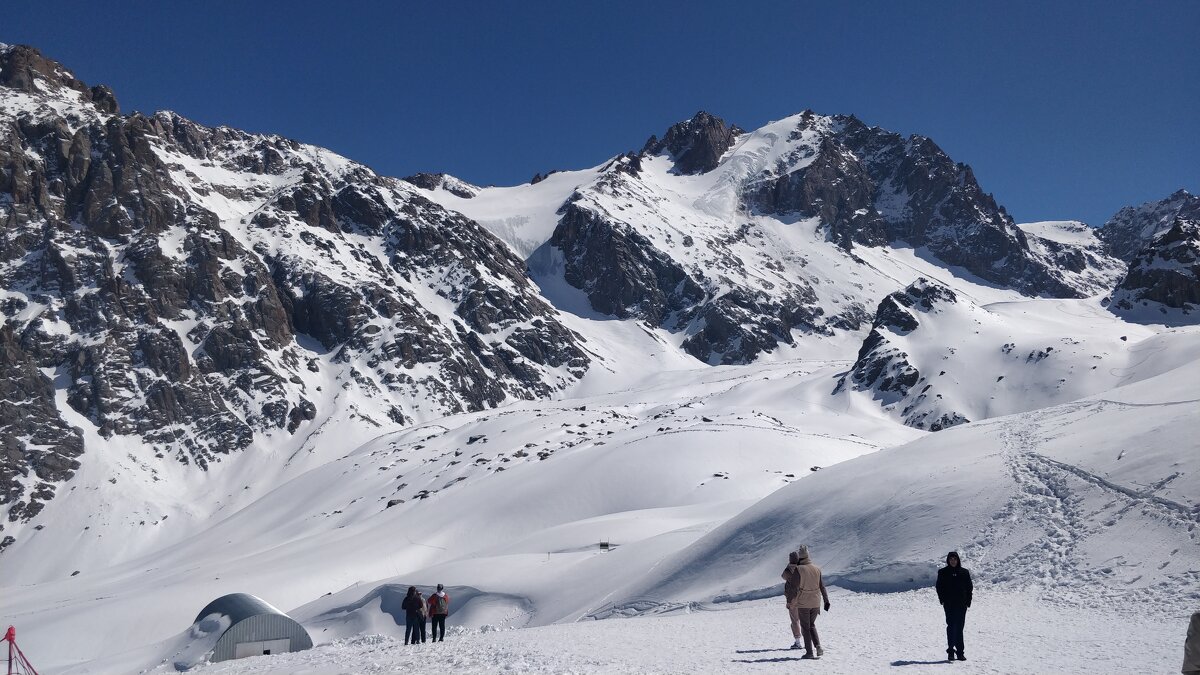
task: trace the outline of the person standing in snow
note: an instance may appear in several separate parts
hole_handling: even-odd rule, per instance
[[[794,640],[792,648],[797,649],[802,648],[800,621],[797,602],[799,591],[800,579],[796,567],[799,563],[799,554],[793,550],[789,555],[789,561],[780,577],[785,581],[784,588],[785,602],[789,617],[791,630]]]
[[[1181,672],[1185,675],[1200,675],[1200,612],[1195,612],[1191,617],[1186,639],[1184,653],[1184,660]]]
[[[444,585],[439,583],[435,594],[431,596],[428,602],[428,612],[431,618],[431,640],[435,642],[440,641],[444,641],[445,625],[445,621],[448,614],[448,607],[450,599],[448,595],[444,590]]]
[[[417,617],[420,635],[420,642],[423,643],[427,642],[426,624],[428,617],[428,608],[425,597],[417,590],[416,597],[418,612],[418,617]]]
[[[815,625],[815,621],[820,612],[822,604],[827,612],[831,607],[820,568],[813,564],[807,546],[801,545],[798,550],[789,556],[789,564],[783,575],[785,582],[785,595],[788,599],[789,614],[792,619],[793,634],[796,638],[791,648],[800,649],[802,637],[805,653],[801,659],[818,659],[824,654]]]
[[[416,644],[424,631],[424,620],[421,614],[423,603],[415,586],[410,586],[401,607],[405,612],[406,621],[405,636],[405,644]]]
[[[963,632],[967,610],[971,606],[973,587],[969,571],[961,566],[961,561],[957,552],[952,551],[947,555],[945,567],[939,569],[936,584],[938,598],[944,609],[947,627],[947,661],[965,661]]]

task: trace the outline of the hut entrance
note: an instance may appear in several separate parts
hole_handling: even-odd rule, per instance
[[[236,644],[234,658],[236,659],[257,656],[291,652],[290,638],[263,641],[245,642]]]

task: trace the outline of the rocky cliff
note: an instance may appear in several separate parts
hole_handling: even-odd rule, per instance
[[[0,49],[0,377],[0,497],[13,520],[31,517],[77,467],[88,435],[129,437],[156,456],[201,467],[254,444],[306,433],[333,408],[349,409],[364,423],[380,426],[548,395],[579,378],[589,365],[578,336],[566,328],[528,280],[524,263],[477,223],[426,200],[409,183],[383,177],[334,153],[279,137],[199,125],[172,113],[121,115],[112,91],[82,84],[61,66],[28,47]]]
[[[841,274],[819,275],[800,270],[820,246],[800,246],[798,241],[813,234],[839,249],[845,265],[861,265],[863,277],[878,273],[862,258],[868,250],[907,249],[938,266],[951,267],[982,282],[1003,285],[1030,296],[1080,297],[1109,291],[1122,267],[1097,244],[1091,247],[1030,238],[978,184],[970,168],[952,160],[927,137],[904,137],[848,117],[802,113],[747,133],[704,111],[649,140],[639,154],[628,153],[612,160],[594,181],[579,186],[558,212],[562,217],[549,243],[563,251],[566,282],[584,291],[595,309],[621,318],[636,317],[683,336],[682,347],[699,359],[713,363],[745,363],[781,344],[794,344],[793,333],[823,333],[861,326],[880,295],[862,291],[865,281],[857,280],[848,288]],[[846,291],[841,297],[823,297],[817,285],[832,283]]]
[[[1113,255],[1126,262],[1131,262],[1149,243],[1172,227],[1178,217],[1187,220],[1200,220],[1200,197],[1191,194],[1186,190],[1180,189],[1164,199],[1121,208],[1097,232],[1098,236],[1108,244]]]
[[[1127,274],[1111,296],[1110,308],[1122,313],[1140,310],[1151,310],[1145,317],[1152,321],[1156,319],[1155,313],[1166,314],[1175,309],[1184,317],[1191,317],[1190,323],[1200,322],[1200,220],[1177,216],[1170,227],[1146,244],[1130,262]]]

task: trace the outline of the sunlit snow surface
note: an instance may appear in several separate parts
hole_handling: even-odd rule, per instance
[[[5,609],[23,629],[22,645],[54,673],[74,662],[92,661],[77,672],[131,672],[165,660],[198,607],[226,592],[251,591],[292,612],[325,646],[308,655],[213,666],[215,673],[303,664],[317,672],[387,672],[416,658],[394,642],[404,629],[367,597],[381,584],[447,584],[460,598],[449,624],[463,627],[461,665],[469,671],[504,662],[514,671],[622,670],[628,661],[609,644],[657,634],[664,639],[646,673],[714,668],[740,657],[736,649],[766,649],[787,642],[782,608],[725,602],[774,596],[785,551],[804,541],[813,547],[830,578],[854,589],[888,591],[926,585],[936,562],[950,548],[962,550],[980,583],[981,631],[1011,646],[991,645],[976,655],[997,672],[1019,672],[1037,662],[1048,672],[1086,672],[1090,662],[1122,654],[1153,673],[1162,651],[1126,652],[1120,644],[1168,645],[1170,632],[1199,600],[1200,554],[1194,536],[1199,485],[1192,470],[1200,431],[1199,361],[1170,364],[1154,343],[1191,334],[1175,331],[1144,339],[1145,359],[1116,369],[1129,384],[1071,402],[929,435],[897,424],[868,400],[829,397],[834,377],[846,363],[800,361],[667,373],[607,394],[449,418],[375,439],[289,481],[178,543],[128,562],[85,570],[76,577],[5,589]],[[923,590],[915,595],[844,595],[868,626],[883,612],[921,607],[924,637],[897,626],[895,638],[864,637],[881,655],[838,641],[841,672],[888,667],[888,660],[920,660],[938,653],[937,609]],[[1043,610],[1047,602],[1071,617],[1061,637],[1077,641],[1047,662],[1034,661],[1015,646],[1028,642],[1012,618]],[[729,613],[584,624],[493,635],[481,627],[519,628],[596,617],[715,609],[735,609]],[[1114,607],[1137,609],[1130,636],[1085,651],[1075,643],[1113,621]],[[687,630],[722,632],[728,639],[669,636]],[[842,614],[823,618],[832,637]],[[121,628],[92,630],[124,616]],[[567,651],[552,648],[556,639],[573,643]],[[601,553],[599,541],[618,545]]]
[[[130,673],[201,661],[207,638],[188,626],[200,608],[227,592],[253,592],[305,624],[318,646],[307,653],[199,666],[199,672],[697,672],[794,669],[777,575],[789,549],[808,542],[835,588],[835,609],[818,623],[829,652],[820,669],[833,673],[942,671],[940,613],[928,585],[937,561],[955,547],[977,576],[979,599],[968,620],[968,667],[977,672],[1167,672],[1174,670],[1187,614],[1200,603],[1200,552],[1196,540],[1200,422],[1200,330],[1124,322],[1098,300],[1032,300],[939,265],[919,249],[859,247],[852,256],[825,241],[814,222],[755,218],[755,235],[730,245],[746,266],[743,284],[811,283],[823,308],[860,304],[869,316],[881,299],[923,276],[953,288],[960,302],[922,316],[920,330],[893,339],[935,384],[942,401],[974,422],[936,435],[904,426],[897,406],[866,391],[833,391],[853,362],[866,331],[803,335],[747,366],[709,367],[679,350],[680,334],[594,314],[580,292],[566,285],[548,242],[563,202],[601,176],[599,168],[553,174],[535,185],[479,189],[471,199],[422,191],[443,205],[477,219],[529,262],[534,279],[595,358],[586,377],[553,399],[445,418],[423,415],[408,429],[368,427],[350,414],[355,396],[322,399],[315,433],[293,442],[254,446],[201,472],[169,461],[153,463],[126,437],[103,438],[61,398],[58,409],[87,435],[82,468],[3,557],[0,617],[18,626],[22,647],[42,672]],[[782,160],[802,161],[805,138],[786,140],[787,119],[741,138],[717,172],[676,177],[664,158],[646,158],[642,183],[587,195],[590,207],[618,211],[658,247],[691,267],[718,265],[723,241],[742,226],[729,195],[737,182]],[[448,642],[407,649],[389,603],[398,589],[441,582],[454,597]],[[1023,225],[1038,251],[1050,256],[1055,244],[1090,246],[1092,236],[1069,222]],[[175,155],[166,158],[197,183],[269,190],[234,173]],[[250,246],[247,206],[212,192],[192,194]],[[344,158],[305,146],[331,174],[351,166]],[[448,313],[431,290],[413,287],[425,307]],[[683,246],[687,233],[704,245]]]

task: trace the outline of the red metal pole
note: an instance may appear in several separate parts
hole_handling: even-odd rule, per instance
[[[7,631],[3,640],[8,643],[8,675],[23,675],[26,673],[33,675],[38,675],[36,670],[29,662],[15,642],[15,627],[10,626]],[[20,667],[19,671],[15,668]]]

